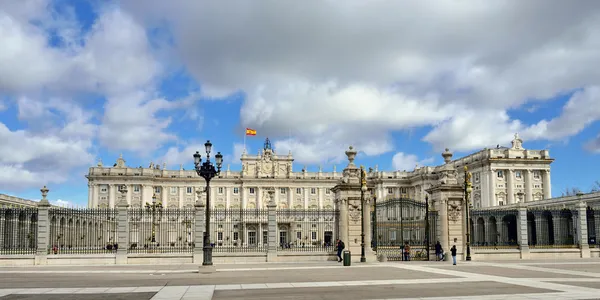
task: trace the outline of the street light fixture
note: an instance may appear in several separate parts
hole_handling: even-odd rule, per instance
[[[365,251],[365,243],[364,212],[365,193],[366,193],[368,189],[367,187],[366,172],[363,165],[360,167],[361,171],[361,253],[360,262],[366,262]]]
[[[212,247],[210,243],[210,180],[220,174],[223,158],[222,154],[219,152],[215,155],[216,169],[210,160],[210,155],[212,148],[212,143],[208,141],[204,144],[206,153],[206,159],[203,163],[200,153],[198,151],[193,155],[194,159],[195,169],[199,176],[205,179],[206,183],[206,193],[207,195],[206,206],[205,229],[203,243],[203,261],[202,265],[207,266],[213,265],[212,260]]]
[[[464,168],[464,186],[465,208],[466,230],[466,261],[471,261],[470,242],[470,224],[469,215],[470,205],[469,201],[472,190],[471,177],[472,176],[470,172],[468,172],[468,168],[466,165]]]
[[[156,194],[153,194],[152,200],[152,204],[150,204],[146,202],[146,210],[151,213],[151,225],[152,229],[151,242],[154,243],[156,242],[155,233],[156,222],[155,219],[157,210],[160,213],[162,210],[162,204],[159,200],[157,203],[157,198]]]

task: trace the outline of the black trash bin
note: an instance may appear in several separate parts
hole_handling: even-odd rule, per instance
[[[349,250],[345,250],[343,253],[343,265],[346,266],[350,266],[351,264],[351,252]]]

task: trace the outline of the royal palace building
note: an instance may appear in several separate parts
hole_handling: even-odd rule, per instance
[[[215,208],[266,208],[266,190],[274,190],[277,208],[306,209],[331,209],[335,207],[334,195],[330,190],[342,180],[342,173],[333,168],[332,172],[307,172],[305,167],[299,172],[293,172],[294,162],[292,153],[281,155],[275,152],[267,138],[261,151],[256,156],[243,153],[241,157],[241,171],[231,171],[228,165],[218,177],[211,180],[211,206]],[[551,198],[550,165],[553,161],[548,150],[528,150],[523,148],[523,141],[516,133],[510,147],[487,148],[454,161],[448,148],[442,155],[445,161],[457,170],[457,179],[462,180],[464,165],[472,174],[473,187],[472,200],[475,209]],[[127,186],[126,201],[132,207],[141,207],[155,196],[165,207],[194,207],[197,191],[205,191],[205,181],[196,174],[195,170],[185,170],[182,166],[177,170],[166,170],[166,164],[160,165],[151,163],[148,167],[128,167],[122,156],[112,167],[104,166],[101,161],[96,167],[90,168],[87,176],[89,183],[88,207],[115,207],[121,198],[119,191],[123,186]],[[369,181],[375,185],[378,202],[392,198],[407,198],[417,200],[424,200],[427,189],[444,179],[438,173],[442,166],[432,167],[428,166],[418,167],[411,171],[403,170],[389,172],[381,171],[376,166],[368,171]]]

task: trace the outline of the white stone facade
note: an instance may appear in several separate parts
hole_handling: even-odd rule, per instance
[[[334,194],[330,191],[343,177],[334,167],[333,172],[306,172],[305,168],[300,172],[292,172],[294,158],[291,153],[280,156],[276,154],[267,138],[264,148],[255,156],[244,153],[241,158],[242,171],[231,171],[228,167],[221,172],[221,176],[211,181],[211,208],[266,208],[266,189],[275,188],[275,201],[278,208],[310,209],[319,208],[335,208]],[[510,148],[501,147],[486,149],[456,160],[451,160],[452,154],[447,151],[443,153],[447,163],[458,169],[458,181],[462,180],[464,166],[468,167],[473,176],[472,204],[477,208],[535,201],[551,198],[550,165],[553,161],[548,150],[527,150],[522,147],[522,141],[516,134]],[[192,170],[167,170],[151,163],[149,167],[128,167],[124,160],[121,156],[113,167],[106,167],[101,164],[88,170],[89,192],[88,207],[115,207],[120,196],[118,189],[123,185],[128,186],[127,201],[130,206],[139,207],[150,201],[155,194],[165,207],[193,207],[197,190],[205,191],[205,181]],[[434,185],[442,166],[435,167],[417,167],[411,171],[383,172],[376,167],[368,173],[369,180],[375,185],[378,199],[406,197],[418,200],[424,199],[427,189]],[[204,200],[207,193],[202,193]]]

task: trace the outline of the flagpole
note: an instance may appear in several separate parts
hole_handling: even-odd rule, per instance
[[[247,132],[245,129],[244,134],[244,154],[246,151],[246,140]]]

